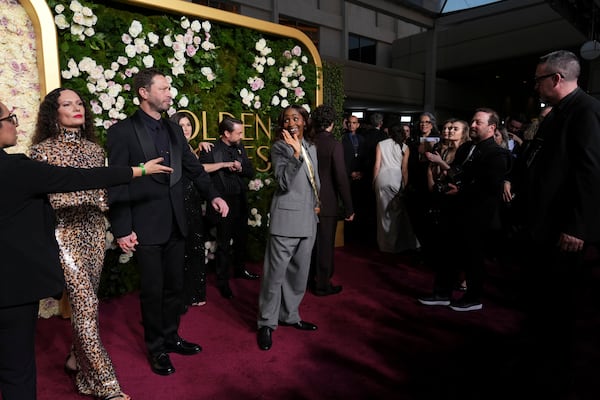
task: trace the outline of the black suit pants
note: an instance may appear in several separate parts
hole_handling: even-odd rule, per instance
[[[22,305],[0,308],[0,392],[3,400],[36,400],[35,333],[38,314],[39,302]]]
[[[177,340],[180,315],[183,304],[183,286],[185,239],[175,233],[166,244],[160,245],[138,245],[136,253],[141,273],[141,285],[140,296],[142,319],[145,341],[148,351],[152,355],[163,352],[166,343],[172,343]]]
[[[215,267],[217,286],[223,286],[227,284],[230,276],[230,270],[233,266],[234,272],[240,272],[244,267],[248,230],[248,221],[247,203],[245,197],[245,193],[222,196],[229,206],[229,214],[224,218],[219,215],[212,215],[213,224],[216,224],[217,248],[215,258]],[[216,214],[213,209],[210,214]]]
[[[327,290],[331,284],[330,280],[334,272],[334,262],[335,240],[336,231],[338,219],[336,216],[320,216],[313,255],[313,270],[315,290]]]

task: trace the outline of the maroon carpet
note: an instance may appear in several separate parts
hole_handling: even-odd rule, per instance
[[[458,313],[443,307],[426,307],[418,305],[415,299],[431,290],[431,272],[410,257],[383,255],[374,250],[347,245],[336,250],[337,268],[334,281],[344,286],[343,292],[336,296],[316,297],[308,292],[301,307],[301,317],[320,326],[317,332],[301,332],[289,327],[279,327],[273,334],[273,349],[261,352],[256,345],[255,322],[259,281],[234,280],[230,283],[236,297],[229,301],[221,298],[209,278],[208,305],[192,308],[183,316],[180,333],[185,339],[200,343],[204,349],[201,354],[193,356],[171,355],[177,373],[166,377],[153,374],[145,357],[137,293],[103,302],[100,309],[102,338],[115,366],[123,390],[135,400],[264,399],[493,399],[518,398],[517,380],[510,366],[515,355],[513,345],[521,323],[515,294],[514,275],[511,271],[492,266],[483,311]],[[87,398],[75,393],[74,385],[62,368],[68,349],[70,333],[69,321],[56,318],[39,320],[37,342],[38,400]],[[248,266],[259,273],[261,265]]]

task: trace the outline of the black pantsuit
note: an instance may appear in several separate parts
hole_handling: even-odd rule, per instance
[[[58,167],[34,161],[21,154],[10,155],[0,148],[0,187],[2,191],[0,198],[0,249],[4,250],[0,268],[0,389],[4,400],[34,400],[36,375],[34,351],[34,338],[39,300],[62,293],[64,286],[64,278],[59,259],[58,246],[54,235],[55,218],[46,194],[69,191],[93,189],[129,182],[132,178],[132,171],[130,167],[78,169]]]

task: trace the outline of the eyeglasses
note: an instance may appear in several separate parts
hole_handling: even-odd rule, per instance
[[[14,114],[10,114],[6,117],[2,118],[0,118],[0,122],[7,120],[11,120],[10,121],[13,125],[18,126],[18,119],[16,115]]]
[[[545,79],[553,76],[557,74],[562,78],[564,78],[564,76],[559,72],[553,72],[551,73],[539,76],[533,78],[535,83],[535,84],[539,84],[541,81]]]

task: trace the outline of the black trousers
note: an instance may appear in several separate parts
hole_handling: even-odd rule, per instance
[[[36,400],[36,374],[35,351],[35,330],[38,314],[39,302],[0,308],[0,392],[3,400]]]
[[[334,262],[335,240],[336,231],[338,219],[336,216],[320,216],[311,264],[311,271],[309,279],[309,283],[314,283],[315,290],[327,290],[331,284],[330,280],[334,272]]]
[[[160,245],[138,245],[135,253],[138,261],[141,273],[140,301],[141,305],[142,322],[144,329],[144,338],[149,354],[154,355],[165,351],[165,343],[172,343],[178,339],[178,330],[183,302],[183,280],[185,239],[175,233],[166,244]]]
[[[246,196],[245,193],[233,195],[224,195],[223,198],[228,204],[230,209],[228,214],[225,218],[215,215],[214,210],[210,210],[209,224],[216,226],[216,234],[217,248],[215,256],[215,269],[217,286],[223,286],[227,284],[230,276],[230,270],[233,268],[236,272],[240,272],[244,268],[248,231],[248,216]]]

